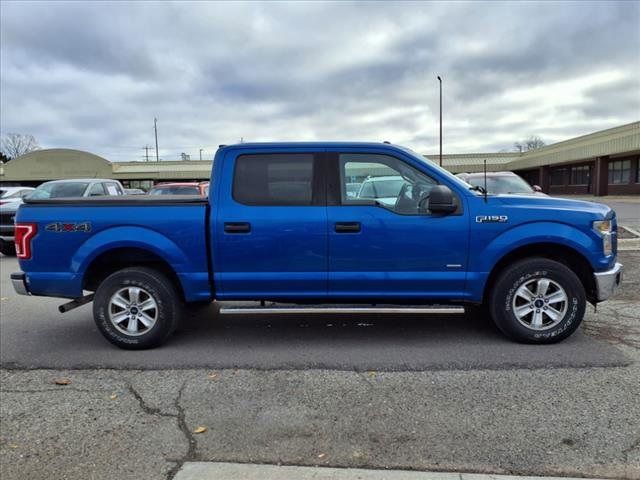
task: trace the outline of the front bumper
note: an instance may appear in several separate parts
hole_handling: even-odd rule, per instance
[[[608,299],[619,286],[622,281],[623,273],[624,269],[622,263],[616,263],[613,268],[607,271],[594,273],[596,288],[597,301],[600,302]]]
[[[24,272],[18,272],[16,273],[12,273],[10,277],[15,291],[21,295],[31,295],[28,289],[26,282],[26,277]]]

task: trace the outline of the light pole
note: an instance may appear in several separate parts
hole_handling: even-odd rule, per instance
[[[157,126],[157,118],[154,117],[154,125],[155,139],[156,159],[157,163],[159,160],[158,145]]]
[[[436,76],[439,82],[439,108],[440,112],[439,113],[439,164],[442,168],[442,79],[440,76]]]
[[[199,149],[199,156],[201,162],[202,160],[202,155],[203,149],[201,149],[203,148]]]

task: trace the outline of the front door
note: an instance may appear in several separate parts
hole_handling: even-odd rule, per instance
[[[336,152],[333,158],[337,171],[332,175],[339,179],[339,186],[328,206],[329,244],[329,296],[337,298],[405,299],[424,300],[443,298],[455,299],[464,297],[468,242],[468,220],[462,213],[462,208],[450,215],[430,215],[425,209],[426,197],[437,181],[403,160],[386,154]]]
[[[319,155],[312,152],[286,153],[243,153],[238,155],[232,151],[224,159],[218,199],[218,216],[215,220],[215,235],[217,239],[213,249],[214,284],[217,297],[223,299],[294,299],[307,297],[324,298],[327,292],[327,223],[324,187],[319,166]]]

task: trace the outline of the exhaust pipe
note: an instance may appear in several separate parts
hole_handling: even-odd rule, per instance
[[[58,309],[60,313],[65,313],[69,311],[91,302],[94,298],[94,293],[77,298],[69,302],[59,306]]]

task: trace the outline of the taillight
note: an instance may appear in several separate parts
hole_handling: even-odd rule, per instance
[[[22,259],[30,259],[32,255],[31,240],[37,232],[37,224],[33,223],[16,223],[14,237],[17,258]]]

